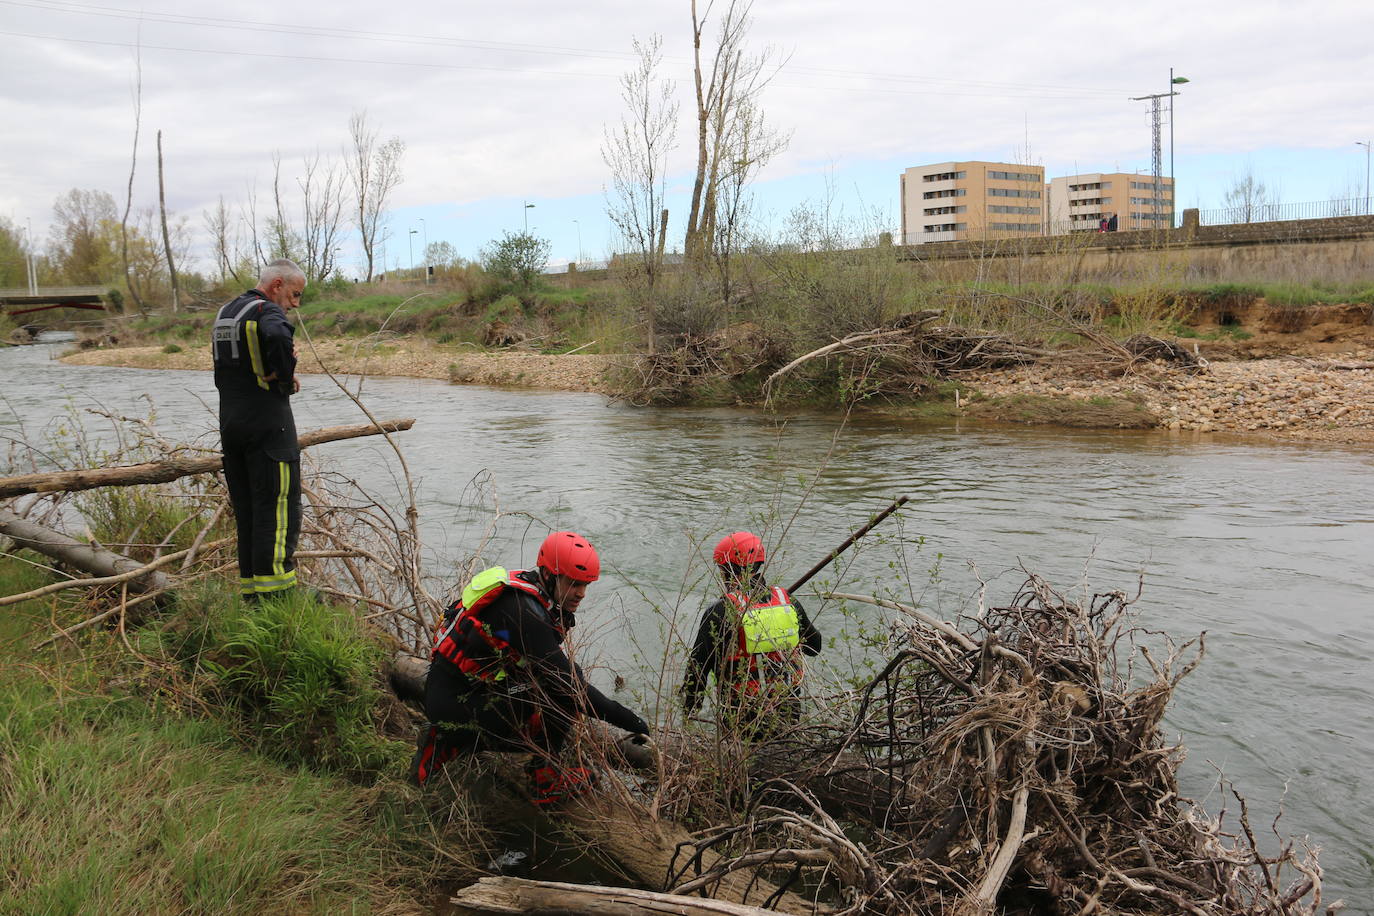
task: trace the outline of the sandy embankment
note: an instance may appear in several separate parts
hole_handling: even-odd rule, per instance
[[[408,338],[379,342],[362,342],[354,340],[316,340],[313,345],[298,338],[299,374],[322,373],[325,367],[335,373],[446,379],[461,383],[536,388],[570,391],[610,392],[605,376],[617,358],[613,356],[593,354],[550,355],[509,351],[480,353],[469,348],[438,345],[422,339]],[[211,370],[209,347],[198,347],[167,354],[161,345],[78,351],[63,357],[63,362],[78,365],[97,365],[157,369]]]
[[[1179,431],[1244,433],[1298,439],[1374,444],[1374,367],[1374,350],[1361,349],[1334,356],[1215,361],[1198,373],[1153,365],[1121,378],[1085,378],[1068,376],[1051,365],[963,375],[961,388],[995,399],[1034,397],[1087,402],[1105,397],[1135,402],[1159,428]],[[618,357],[586,354],[550,355],[508,351],[488,352],[438,345],[421,339],[405,338],[378,343],[338,340],[300,342],[300,371],[320,373],[322,364],[339,373],[448,379],[455,382],[572,391],[609,392],[607,374]],[[166,354],[160,346],[80,351],[63,358],[71,364],[166,369],[211,369],[208,347]]]

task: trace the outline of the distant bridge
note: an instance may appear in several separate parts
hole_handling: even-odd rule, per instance
[[[91,310],[108,310],[107,286],[73,286],[62,287],[41,288],[34,292],[26,288],[0,289],[0,312],[13,316],[58,308],[73,308]]]

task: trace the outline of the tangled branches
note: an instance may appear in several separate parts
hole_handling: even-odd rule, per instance
[[[1157,654],[1143,644],[1127,613],[1134,599],[1115,591],[1077,604],[1032,575],[1008,605],[988,610],[968,633],[910,607],[862,595],[831,595],[894,609],[890,663],[860,690],[830,699],[832,715],[756,751],[748,763],[754,778],[744,816],[702,833],[697,848],[729,847],[733,868],[790,867],[799,874],[823,861],[827,879],[840,889],[845,913],[1021,912],[1070,913],[1316,914],[1321,911],[1321,872],[1314,852],[1284,841],[1274,856],[1260,851],[1242,798],[1239,834],[1180,799],[1176,774],[1183,750],[1165,740],[1161,720],[1174,691],[1204,656],[1202,636]],[[678,888],[691,890],[710,878],[683,873]]]

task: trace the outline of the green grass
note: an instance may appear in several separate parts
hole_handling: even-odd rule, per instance
[[[233,631],[235,601],[209,588],[170,609],[161,628],[130,634],[151,667],[130,654],[116,635],[97,630],[84,637],[79,652],[70,647],[35,651],[31,648],[58,621],[84,614],[82,608],[47,599],[5,608],[0,623],[0,914],[295,913],[425,913],[436,871],[464,872],[437,859],[425,840],[435,835],[426,810],[401,780],[392,755],[365,781],[336,774],[324,759],[303,752],[290,764],[279,754],[257,752],[278,738],[252,738],[253,728],[264,724],[238,702],[216,706],[216,692],[230,689],[194,658],[208,658],[216,649],[202,640],[202,653],[167,667],[172,647],[186,648],[209,629],[196,623],[214,619],[239,636],[239,646],[221,656],[225,663],[273,667],[270,656],[299,654],[312,634],[331,633],[341,642],[346,628],[326,615],[298,625],[285,620],[286,612],[306,610],[300,603]],[[273,696],[295,709],[354,703],[355,682],[338,680],[313,695],[285,673],[294,663],[278,660]],[[0,558],[0,594],[14,594],[43,583],[44,575],[12,558]],[[321,650],[323,657],[296,668],[335,671],[363,661],[357,647]],[[286,647],[269,651],[253,633],[273,634]],[[298,718],[295,725],[322,730],[318,714],[313,724]],[[324,749],[307,741],[300,751]]]

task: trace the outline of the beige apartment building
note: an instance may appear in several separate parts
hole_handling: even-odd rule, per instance
[[[971,161],[942,163],[908,168],[901,175],[902,239],[908,245],[954,240],[1037,236],[1043,233],[1046,217],[1044,171],[1042,167],[996,162]]]
[[[1103,221],[1115,219],[1114,230],[1119,231],[1172,227],[1174,210],[1173,179],[1162,176],[1157,189],[1152,175],[1125,173],[1086,173],[1077,175],[1054,178],[1048,186],[1048,234],[1057,235],[1087,231],[1099,231]]]

